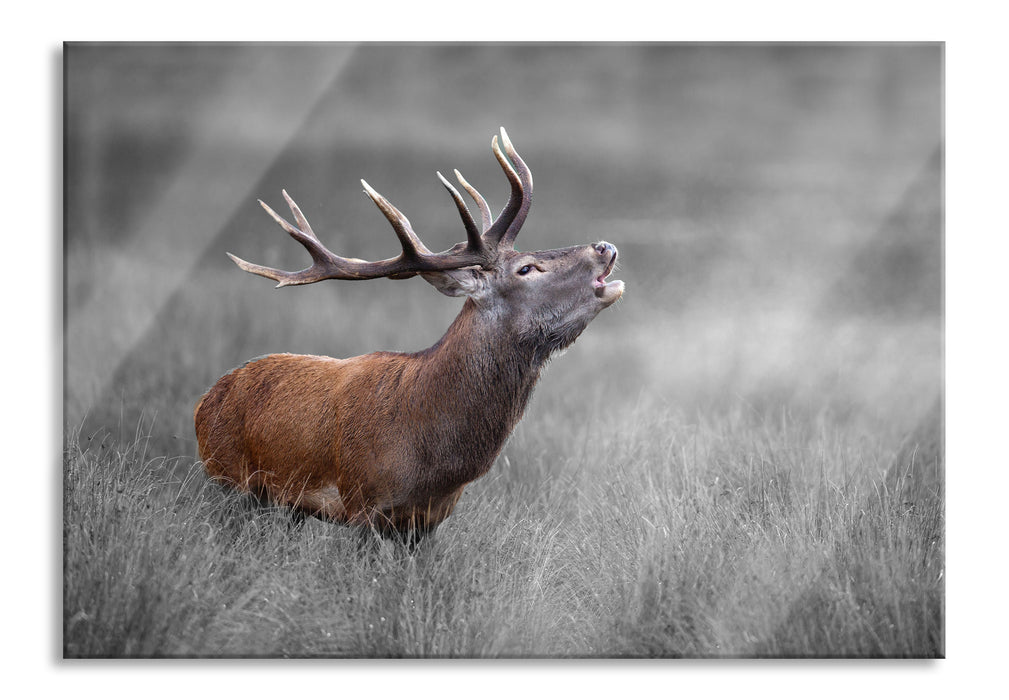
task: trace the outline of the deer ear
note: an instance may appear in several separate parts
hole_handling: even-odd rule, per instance
[[[458,269],[449,271],[429,272],[424,272],[420,275],[443,294],[454,297],[462,296],[477,297],[481,296],[487,291],[488,287],[485,275],[475,269]]]

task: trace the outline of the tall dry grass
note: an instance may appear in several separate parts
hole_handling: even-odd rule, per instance
[[[148,456],[142,437],[122,448],[74,435],[66,455],[64,650],[67,656],[480,656],[943,656],[943,506],[941,454],[909,443],[894,449],[819,421],[739,413],[701,422],[647,408],[612,419],[596,416],[579,431],[564,434],[527,423],[493,472],[468,490],[455,514],[415,553],[371,535],[310,520],[298,526],[283,509],[267,508],[207,483],[194,461]]]

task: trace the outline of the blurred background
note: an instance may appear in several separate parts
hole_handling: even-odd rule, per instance
[[[379,260],[399,251],[394,232],[359,187],[363,177],[406,214],[429,248],[440,251],[465,238],[456,210],[434,174],[458,168],[499,211],[509,188],[490,150],[490,139],[503,124],[536,178],[535,202],[516,247],[533,251],[607,239],[621,250],[617,277],[628,284],[622,301],[599,316],[572,348],[547,371],[527,416],[528,421],[672,409],[694,418],[742,410],[842,423],[883,440],[923,429],[939,438],[943,382],[942,253],[942,45],[403,44],[325,45],[70,44],[65,47],[65,331],[64,426],[131,438],[140,420],[151,421],[154,454],[195,456],[191,408],[217,377],[252,357],[272,352],[320,353],[343,358],[381,349],[413,351],[435,343],[461,307],[418,279],[332,282],[282,290],[233,266],[224,252],[290,271],[308,266],[308,255],[260,210],[258,197],[286,216],[281,188],[293,195],[327,247],[342,255]]]

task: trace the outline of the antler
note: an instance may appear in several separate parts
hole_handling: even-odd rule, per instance
[[[501,166],[512,185],[512,191],[507,204],[498,218],[484,234],[484,238],[495,248],[502,246],[513,248],[515,239],[524,222],[532,203],[533,182],[531,172],[518,154],[503,127],[501,127],[501,135],[507,157],[501,152],[496,135],[492,141],[492,148]],[[515,163],[513,168],[509,159]]]
[[[464,179],[459,171],[455,169],[455,174],[462,185],[474,200],[481,213],[483,228],[483,239],[488,246],[498,250],[504,246],[510,249],[514,248],[514,241],[525,220],[532,203],[533,183],[531,172],[515,149],[504,128],[501,126],[501,139],[504,145],[504,153],[500,148],[497,136],[492,138],[492,148],[495,155],[511,184],[512,190],[509,200],[496,221],[492,219],[490,209],[482,195]],[[442,178],[443,182],[455,194],[461,213],[463,209],[453,188]],[[467,210],[464,215],[464,219],[470,216]]]
[[[307,249],[313,260],[312,266],[298,272],[288,272],[248,262],[228,253],[229,257],[243,270],[275,280],[279,287],[308,284],[327,279],[358,280],[386,277],[394,279],[408,278],[422,272],[442,271],[477,265],[484,267],[492,267],[501,249],[513,247],[514,240],[525,219],[531,204],[532,188],[532,174],[516,152],[503,127],[500,132],[506,153],[501,150],[496,135],[492,141],[492,148],[512,187],[511,197],[498,219],[493,221],[486,201],[456,170],[455,175],[480,209],[483,229],[481,234],[459,192],[438,172],[439,178],[454,200],[467,232],[467,240],[441,253],[432,253],[414,232],[408,219],[385,198],[363,180],[364,191],[380,209],[392,226],[402,246],[402,252],[397,257],[374,262],[342,257],[331,252],[320,242],[298,206],[286,191],[281,191],[298,225],[292,225],[259,199],[261,206],[284,230]]]

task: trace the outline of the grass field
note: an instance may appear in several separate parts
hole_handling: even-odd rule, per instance
[[[100,102],[69,95],[66,339],[63,554],[63,653],[69,657],[169,656],[534,657],[935,657],[945,655],[941,109],[938,47],[679,47],[423,49],[371,46],[352,53],[339,77],[238,197],[223,192],[220,169],[265,149],[259,135],[212,131],[207,139],[179,115],[213,122],[219,91],[240,103],[244,58],[221,48],[186,54],[81,54],[67,84],[97,85],[110,64],[125,72]],[[381,258],[395,250],[394,235],[356,189],[362,175],[405,211],[432,248],[461,240],[461,227],[431,171],[458,166],[499,208],[506,193],[487,143],[503,123],[536,175],[537,201],[517,245],[537,249],[607,239],[619,247],[625,298],[594,321],[575,345],[548,367],[524,418],[490,474],[468,487],[455,512],[417,552],[314,519],[296,526],[285,511],[261,506],[207,482],[195,455],[191,407],[216,377],[253,356],[282,351],[351,356],[379,349],[417,350],[437,340],[459,307],[418,281],[323,284],[282,291],[229,265],[223,251],[295,270],[305,257],[254,205],[287,187],[325,241],[347,255]],[[529,92],[531,101],[489,110],[491,88]],[[131,72],[168,79],[167,98],[149,94]],[[204,231],[193,220],[221,210],[219,225]],[[399,100],[417,105],[409,119],[395,117]],[[215,78],[195,88],[194,65]]]
[[[830,417],[757,416],[744,411],[703,420],[644,407],[613,419],[597,413],[564,434],[530,423],[521,429],[492,473],[471,487],[453,517],[417,552],[312,519],[299,527],[280,509],[266,509],[207,483],[196,464],[145,455],[143,438],[125,448],[100,443],[100,436],[70,440],[66,464],[65,652],[69,656],[258,655],[279,656],[935,656],[943,654],[943,507],[941,453],[927,440],[896,445],[832,424]]]

